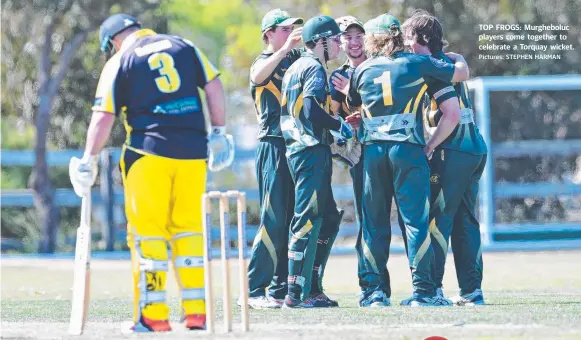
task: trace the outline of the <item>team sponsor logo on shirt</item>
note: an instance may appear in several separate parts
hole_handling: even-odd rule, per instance
[[[201,110],[200,105],[196,97],[187,97],[182,99],[177,100],[158,104],[152,107],[152,112],[156,114],[174,115],[178,115],[187,114],[198,112]]]

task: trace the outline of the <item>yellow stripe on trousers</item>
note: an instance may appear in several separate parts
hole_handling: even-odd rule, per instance
[[[413,268],[417,268],[418,265],[425,255],[430,246],[431,242],[431,238],[430,237],[427,233],[426,238],[420,247],[414,258],[412,265]]]
[[[445,255],[447,252],[448,248],[447,241],[444,237],[443,235],[437,227],[435,217],[431,222],[429,228],[430,233],[432,234],[442,249]]]
[[[273,262],[274,267],[276,270],[277,264],[277,256],[275,248],[273,243],[264,225],[262,225],[258,231],[256,236],[254,240],[253,247],[256,247],[260,241],[265,246],[271,257]]]

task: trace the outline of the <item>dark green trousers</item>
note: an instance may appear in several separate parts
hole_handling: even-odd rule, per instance
[[[257,149],[256,164],[256,174],[258,181],[261,218],[260,226],[254,241],[248,270],[249,286],[249,293],[250,297],[265,296],[267,289],[269,295],[277,299],[283,299],[287,291],[288,259],[288,239],[290,224],[293,215],[294,203],[294,186],[285,154],[286,150],[284,139],[273,137],[265,137],[260,142]]]
[[[363,290],[364,282],[361,280],[365,271],[365,266],[362,242],[362,237],[363,233],[362,228],[363,225],[362,220],[363,215],[362,210],[363,186],[363,155],[359,162],[355,166],[350,169],[350,174],[352,179],[352,183],[354,194],[354,201],[357,225],[358,229],[357,238],[355,246],[358,260],[358,276],[360,286]]]
[[[363,198],[362,202],[363,222],[362,252],[364,256],[363,266],[364,271],[360,279],[365,298],[378,290],[382,290],[390,297],[391,291],[389,273],[386,266],[388,261],[391,238],[391,202],[394,197],[406,231],[408,246],[408,258],[411,271],[414,296],[421,297],[435,295],[435,286],[431,276],[431,261],[433,256],[428,229],[430,187],[428,162],[420,145],[394,142],[378,142],[364,146]]]
[[[294,215],[291,222],[291,229],[289,237],[288,293],[292,298],[304,300],[312,293],[318,293],[317,289],[322,291],[322,275],[333,243],[337,233],[342,214],[337,208],[331,188],[332,162],[330,148],[326,145],[315,145],[288,157],[289,166],[295,186],[295,202]]]
[[[430,161],[431,175],[431,194],[430,231],[434,253],[433,276],[437,287],[442,287],[442,283],[448,249],[448,241],[452,235],[452,245],[458,281],[462,294],[470,293],[481,286],[483,268],[481,242],[479,225],[475,212],[475,208],[478,192],[478,184],[486,163],[486,155],[478,155],[452,150],[437,148]]]

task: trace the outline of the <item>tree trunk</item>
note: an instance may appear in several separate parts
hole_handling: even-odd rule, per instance
[[[46,156],[46,143],[48,131],[50,124],[50,114],[54,100],[58,93],[59,88],[69,68],[70,63],[75,53],[85,39],[92,28],[77,33],[64,47],[60,55],[56,67],[57,71],[55,75],[51,76],[52,65],[50,60],[51,56],[50,46],[52,41],[51,37],[55,23],[53,22],[46,27],[43,51],[39,61],[38,78],[40,85],[38,93],[40,100],[36,113],[35,127],[37,132],[35,150],[36,155],[35,162],[29,183],[34,192],[34,203],[41,222],[41,237],[38,249],[39,253],[53,253],[56,249],[56,243],[60,217],[59,211],[55,204],[54,190],[50,181],[49,172]]]
[[[34,192],[34,203],[41,225],[41,237],[38,249],[38,253],[53,253],[56,248],[56,241],[60,215],[54,201],[54,190],[51,184],[46,156],[46,141],[53,98],[48,92],[48,81],[39,90],[40,103],[37,109],[35,126],[37,133],[36,137],[35,154],[36,154],[35,163],[30,179],[30,185]]]

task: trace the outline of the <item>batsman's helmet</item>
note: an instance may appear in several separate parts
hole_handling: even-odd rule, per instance
[[[99,32],[100,49],[104,52],[110,53],[113,49],[113,44],[110,42],[113,37],[129,27],[137,27],[141,28],[141,23],[137,19],[132,16],[125,14],[118,13],[110,16],[101,24]]]
[[[302,38],[305,43],[310,42],[314,42],[321,38],[325,38],[337,35],[342,33],[338,25],[332,17],[323,15],[319,15],[310,19],[304,24],[302,32]]]

